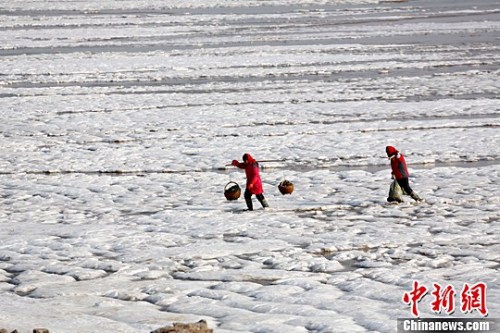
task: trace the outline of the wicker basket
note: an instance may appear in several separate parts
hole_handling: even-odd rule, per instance
[[[241,193],[241,189],[239,185],[235,182],[231,181],[227,183],[224,189],[224,194],[227,200],[236,200],[240,197]]]
[[[287,194],[291,194],[294,190],[294,184],[287,180],[283,180],[278,186],[279,191],[284,195]]]

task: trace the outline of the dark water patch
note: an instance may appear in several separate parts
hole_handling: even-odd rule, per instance
[[[406,17],[411,14],[422,17],[441,16],[471,16],[498,9],[497,2],[489,0],[477,0],[473,1],[461,0],[445,0],[439,1],[429,0],[419,1],[419,6],[415,6],[414,1],[403,1],[385,0],[375,4],[343,3],[299,4],[267,4],[263,3],[256,6],[237,5],[233,6],[215,6],[211,7],[205,6],[189,6],[185,7],[179,6],[150,7],[146,6],[135,8],[115,8],[79,9],[80,7],[64,9],[27,9],[17,8],[10,10],[0,10],[0,15],[11,16],[69,16],[110,15],[114,16],[133,15],[176,15],[180,16],[191,15],[195,16],[202,15],[254,15],[269,14],[288,15],[294,13],[306,14],[311,13],[340,13],[345,16],[349,13],[366,16],[377,16],[382,14],[404,13]]]
[[[495,119],[500,118],[500,112],[494,112],[496,113],[474,114],[462,114],[438,116],[434,115],[425,115],[410,117],[405,115],[397,119],[398,123],[401,123],[411,121],[429,121],[452,120],[467,120],[490,119]],[[362,118],[357,117],[353,118],[342,115],[341,119],[325,120],[309,120],[307,123],[321,125],[330,125],[348,123],[348,124],[355,123],[373,123],[394,121],[394,117]],[[303,125],[305,122],[297,122],[286,120],[288,121],[275,122],[277,121],[269,122],[257,122],[246,124],[237,124],[231,125],[231,128],[256,127],[261,126],[268,126],[272,127],[277,126],[296,126]],[[338,117],[338,115],[326,114],[320,114],[324,116]],[[384,131],[384,129],[380,129],[380,131]]]
[[[96,54],[101,53],[143,53],[160,51],[169,52],[187,50],[212,49],[243,47],[249,47],[270,46],[274,47],[283,46],[339,45],[345,44],[350,41],[352,37],[342,37],[315,39],[295,39],[275,40],[237,41],[197,43],[153,43],[146,38],[146,40],[137,38],[131,43],[116,45],[100,45],[72,46],[45,47],[24,47],[5,49],[0,49],[0,56],[36,55],[45,54],[66,54],[88,52]],[[356,36],[356,43],[364,45],[378,45],[382,44],[403,45],[408,45],[409,41],[414,45],[449,45],[462,48],[464,44],[493,43],[498,33],[497,31],[486,31],[477,36],[473,34],[463,34],[458,37],[456,33],[433,33],[404,36],[395,35],[391,36],[363,37]]]
[[[125,88],[142,87],[155,87],[162,86],[169,87],[201,85],[220,83],[271,82],[269,81],[290,82],[298,81],[323,82],[337,81],[341,79],[362,79],[380,76],[380,69],[351,70],[351,66],[372,63],[367,61],[348,61],[334,66],[344,65],[345,69],[336,69],[321,74],[321,69],[335,64],[323,63],[300,64],[300,68],[304,69],[311,68],[311,70],[292,73],[278,74],[266,73],[262,75],[234,76],[230,75],[210,76],[175,77],[160,79],[147,79],[101,80],[88,78],[83,81],[74,81],[61,79],[44,82],[33,82],[30,77],[23,74],[23,78],[8,84],[9,88],[39,88],[86,87],[90,88],[103,87],[121,87]],[[497,69],[498,65],[489,60],[480,64],[475,62],[458,64],[449,64],[435,65],[430,62],[426,68],[420,68],[419,62],[412,61],[416,68],[385,68],[384,77],[420,77],[424,75],[441,75],[466,72],[472,70],[482,72],[490,72]],[[59,78],[63,76],[79,75],[82,73],[50,73],[41,76]],[[218,68],[222,70],[232,71],[236,67]],[[270,69],[263,66],[254,66],[259,69]],[[271,69],[280,67],[275,65]],[[129,74],[137,74],[135,71]],[[12,94],[6,94],[7,98]],[[112,71],[107,74],[114,74]]]
[[[455,129],[459,129],[482,128],[495,128],[500,127],[500,124],[488,123],[486,124],[475,124],[453,125],[431,126],[411,126],[391,128],[384,128],[364,129],[358,130],[362,133],[377,132],[384,132],[407,131],[425,131],[432,130]]]

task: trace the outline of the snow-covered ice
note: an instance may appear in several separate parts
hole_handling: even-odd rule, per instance
[[[464,284],[486,283],[489,318],[500,318],[500,166],[499,50],[500,10],[497,0],[429,0],[389,1],[365,0],[319,1],[270,0],[266,1],[1,1],[0,13],[0,327],[25,332],[44,326],[52,332],[147,332],[174,322],[193,322],[204,318],[217,333],[232,332],[395,332],[398,318],[411,317],[410,307],[401,300],[416,280],[430,288],[435,283],[454,286],[458,294]],[[243,200],[227,201],[222,192],[229,180],[245,185],[244,173],[226,165],[249,151],[261,162],[265,194],[271,209],[245,212]],[[405,153],[412,174],[411,185],[426,201],[415,205],[409,197],[400,205],[385,204],[391,180],[385,145],[394,145]],[[418,305],[422,317],[482,318],[478,311],[435,314],[430,307],[430,294]],[[283,197],[276,187],[284,178],[295,183],[295,193]]]

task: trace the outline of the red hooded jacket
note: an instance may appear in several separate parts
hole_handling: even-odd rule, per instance
[[[245,162],[241,163],[233,159],[232,165],[245,170],[246,177],[247,179],[246,184],[246,188],[253,194],[258,195],[263,193],[263,188],[261,179],[260,174],[258,163],[250,154],[246,153],[247,159],[246,164]]]
[[[406,162],[404,156],[400,153],[398,151],[395,147],[391,146],[387,146],[386,149],[387,156],[390,158],[391,162],[392,173],[393,173],[397,181],[398,180],[405,178],[409,178],[410,174],[407,168]]]

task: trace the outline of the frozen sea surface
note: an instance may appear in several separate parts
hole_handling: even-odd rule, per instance
[[[401,300],[415,279],[430,288],[435,283],[454,286],[458,294],[464,284],[487,283],[489,318],[500,318],[500,166],[499,60],[500,10],[498,0],[388,1],[4,1],[0,6],[0,327],[28,332],[35,327],[47,327],[52,332],[147,332],[173,322],[206,320],[216,332],[395,332],[397,318],[411,317],[410,307]],[[265,194],[272,208],[246,213],[243,200],[228,202],[222,192],[229,180],[245,185],[244,174],[226,165],[247,151],[261,162]],[[384,147],[390,144],[402,149],[410,166],[412,186],[426,201],[415,205],[409,197],[400,205],[385,204],[391,178]],[[461,313],[459,296],[455,314],[433,313],[430,294],[418,305],[422,316],[481,318],[479,312]],[[276,186],[284,179],[294,182],[295,193],[282,197]]]

